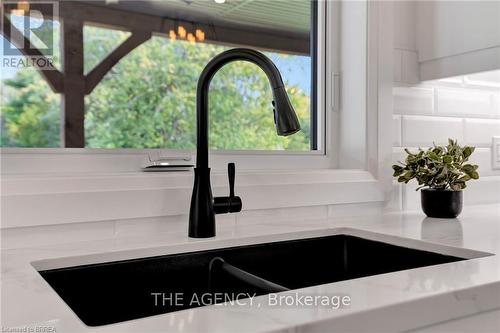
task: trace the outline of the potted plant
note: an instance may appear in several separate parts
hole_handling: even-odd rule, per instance
[[[463,200],[462,190],[466,187],[466,182],[470,180],[479,178],[478,165],[466,163],[474,151],[475,147],[466,146],[462,147],[458,145],[456,140],[449,139],[446,147],[435,145],[425,151],[419,148],[418,153],[413,153],[406,149],[407,156],[404,163],[398,162],[402,165],[393,165],[394,175],[392,176],[397,177],[398,182],[406,183],[415,178],[419,186],[417,190],[421,189],[421,202],[422,208],[425,214],[430,217],[447,218],[454,218],[458,216],[462,210]]]

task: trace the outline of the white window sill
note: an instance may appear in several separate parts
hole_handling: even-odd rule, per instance
[[[2,219],[1,228],[18,227],[66,223],[73,223],[134,218],[142,218],[184,214],[188,212],[192,186],[192,172],[161,172],[155,173],[133,172],[117,173],[39,174],[2,175],[1,183]],[[279,170],[241,171],[236,174],[236,193],[242,197],[245,210],[263,209],[383,201],[383,194],[377,181],[368,171],[358,170],[310,169],[312,170]],[[228,195],[227,175],[223,172],[214,172],[212,176],[213,195]]]
[[[191,188],[193,184],[192,171],[181,171],[179,172],[141,172],[87,173],[45,173],[13,174],[1,175],[2,195],[14,195],[58,193],[121,190]],[[303,184],[361,181],[373,181],[371,174],[363,170],[321,169],[289,169],[287,170],[271,170],[237,171],[236,178],[236,187],[266,185]],[[213,187],[227,186],[227,174],[221,170],[212,170],[211,181]]]

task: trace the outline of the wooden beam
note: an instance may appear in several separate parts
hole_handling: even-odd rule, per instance
[[[87,23],[95,23],[100,25],[133,31],[141,31],[150,33],[167,35],[170,29],[175,29],[180,25],[191,28],[198,27],[204,30],[206,35],[206,42],[234,46],[246,46],[269,51],[291,53],[289,54],[309,55],[310,51],[310,47],[309,34],[303,34],[297,33],[293,34],[276,31],[264,31],[249,28],[247,29],[230,27],[224,26],[218,23],[212,24],[201,23],[168,18],[147,14],[127,11],[113,8],[85,3],[64,1],[61,5],[63,4],[72,10],[62,10],[61,17],[66,20],[82,20]]]
[[[122,58],[128,54],[137,47],[143,43],[151,38],[151,33],[142,31],[134,31],[122,44],[115,49],[104,59],[86,75],[85,80],[85,94],[90,94],[110,69],[119,62]]]
[[[64,13],[63,19],[71,19],[82,20],[86,22],[93,22],[102,24],[113,27],[125,27],[129,30],[136,31],[157,32],[164,31],[163,18],[159,16],[126,11],[112,8],[106,6],[89,4],[75,1],[63,1],[64,5],[72,10],[65,10]]]
[[[83,74],[84,57],[83,50],[83,22],[75,20],[63,21],[62,28],[62,33],[64,80],[61,116],[61,142],[64,142],[64,147],[71,148],[83,148],[85,145],[84,120],[85,106],[84,100],[85,82],[85,78]]]
[[[234,46],[246,46],[269,51],[303,55],[309,55],[310,51],[309,33],[293,33],[281,31],[264,30],[253,28],[238,28],[225,26],[220,22],[208,23],[187,21],[140,13],[75,1],[60,1],[60,18],[66,21],[73,20],[82,21],[100,26],[122,30],[151,32],[149,33],[167,35],[170,29],[176,29],[179,24],[188,27],[200,27],[206,32],[206,42]],[[35,1],[32,6],[46,15],[44,7],[37,7]]]
[[[260,50],[272,52],[279,52],[298,55],[310,55],[310,41],[309,36],[304,37],[298,36],[286,36],[276,35],[268,33],[249,30],[243,30],[214,26],[209,26],[201,24],[200,27],[205,31],[206,37],[206,41],[210,43],[230,46],[235,47],[242,47],[257,48]]]
[[[27,57],[31,57],[44,59],[44,63],[52,63],[52,61],[40,52],[37,48],[33,46],[28,38],[10,23],[12,22],[4,15],[3,19],[2,34],[6,40],[13,44],[21,53]],[[50,87],[54,92],[59,93],[62,91],[64,78],[61,72],[52,66],[49,68],[37,68],[41,75],[46,80]]]

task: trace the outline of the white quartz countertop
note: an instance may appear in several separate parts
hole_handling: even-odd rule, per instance
[[[236,225],[220,230],[214,239],[190,240],[185,233],[170,233],[158,234],[153,237],[132,237],[29,248],[6,250],[1,253],[1,324],[2,328],[27,327],[27,332],[38,332],[42,327],[57,332],[253,332],[273,331],[294,332],[320,332],[347,331],[386,332],[407,330],[500,307],[500,205],[465,207],[460,219],[429,219],[419,212],[391,213],[373,216],[334,218],[325,220],[277,221]],[[266,295],[255,298],[253,306],[227,304],[203,307],[97,327],[88,327],[81,321],[39,274],[37,270],[193,251],[232,246],[330,235],[346,234],[429,251],[469,258],[469,260],[396,272],[305,288],[287,293],[309,295],[350,295],[350,305],[336,310],[330,307],[298,306],[271,306]],[[319,253],[325,257],[329,253]]]

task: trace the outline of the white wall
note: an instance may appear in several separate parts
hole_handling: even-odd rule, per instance
[[[471,160],[479,165],[480,180],[470,182],[464,193],[465,205],[500,202],[500,170],[492,169],[492,136],[500,136],[500,70],[494,72],[472,75],[444,80],[424,82],[420,84],[412,85],[401,83],[395,83],[393,90],[394,102],[393,127],[393,158],[395,162],[404,158],[403,147],[409,147],[415,149],[419,147],[425,148],[431,146],[433,142],[437,144],[445,144],[448,138],[458,139],[459,143],[477,147]],[[416,186],[395,184],[394,189],[396,206],[403,209],[419,209],[419,193],[414,191]]]

